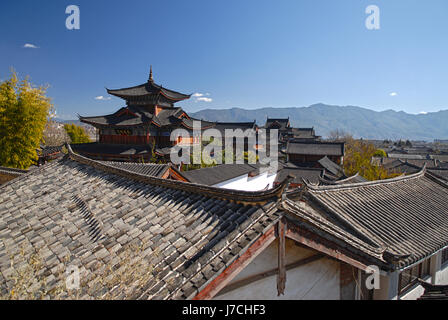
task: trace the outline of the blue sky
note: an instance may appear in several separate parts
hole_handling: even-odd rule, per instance
[[[448,108],[447,80],[448,76],[448,2],[444,0],[425,1],[421,0],[296,0],[266,1],[262,0],[118,1],[16,1],[1,1],[0,8],[0,79],[8,78],[11,66],[22,76],[30,74],[33,84],[50,84],[48,94],[52,97],[59,115],[66,118],[74,118],[76,114],[89,115],[107,114],[124,105],[120,99],[108,96],[104,87],[117,88],[140,84],[147,80],[150,63],[153,67],[155,81],[163,86],[186,93],[202,93],[203,102],[193,98],[178,105],[191,112],[206,108],[223,108],[240,107],[251,109],[266,107],[301,107],[320,102],[337,105],[356,105],[380,111],[388,109],[401,110],[411,113],[430,112]],[[80,30],[67,30],[65,26],[65,8],[72,4],[78,5],[81,12]],[[377,5],[380,10],[380,30],[368,30],[365,26],[367,5]],[[32,44],[38,48],[25,48],[24,44]],[[103,95],[104,100],[94,99]]]

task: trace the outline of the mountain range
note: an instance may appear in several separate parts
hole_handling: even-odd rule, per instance
[[[195,118],[211,121],[232,122],[251,122],[255,120],[259,126],[264,125],[267,118],[289,118],[292,127],[314,127],[316,134],[324,137],[329,135],[331,131],[338,129],[351,134],[356,138],[373,139],[405,139],[430,141],[434,139],[448,139],[448,110],[422,114],[411,114],[401,111],[388,110],[379,112],[356,106],[340,106],[328,105],[319,103],[306,107],[276,108],[264,108],[248,110],[242,108],[222,109],[207,109],[189,114]]]

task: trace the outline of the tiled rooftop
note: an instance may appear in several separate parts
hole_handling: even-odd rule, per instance
[[[148,266],[150,276],[108,289],[95,286],[96,281],[88,281],[82,293],[81,298],[100,298],[107,292],[113,298],[123,298],[124,292],[128,292],[127,297],[147,299],[190,298],[242,253],[278,219],[276,204],[280,187],[271,192],[240,192],[234,196],[234,192],[175,181],[164,180],[134,173],[72,154],[27,174],[26,179],[19,178],[1,188],[0,203],[0,237],[3,241],[0,251],[0,283],[4,291],[6,285],[11,285],[10,255],[17,254],[23,246],[38,250],[42,248],[44,274],[48,274],[52,289],[62,284],[54,279],[52,271],[70,264],[80,268],[82,279],[92,279],[103,274],[108,268],[119,269],[130,246],[138,246],[142,250],[136,257],[142,265]]]

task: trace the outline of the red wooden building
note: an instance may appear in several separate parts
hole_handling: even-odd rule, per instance
[[[193,135],[193,121],[182,108],[173,106],[178,102],[188,99],[190,95],[180,93],[163,87],[153,82],[152,67],[148,81],[137,86],[113,90],[107,89],[108,93],[126,101],[126,106],[111,114],[102,116],[84,117],[80,116],[80,121],[92,125],[97,129],[98,139],[95,143],[72,145],[74,151],[96,159],[128,161],[149,161],[154,155],[161,156],[168,156],[172,146],[178,143],[185,143],[189,144],[200,143],[200,134]],[[171,132],[178,128],[186,129],[190,134],[190,139],[180,138],[176,141],[170,141]],[[215,126],[216,123],[201,121],[201,130]]]

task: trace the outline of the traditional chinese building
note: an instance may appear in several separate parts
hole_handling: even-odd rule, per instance
[[[113,90],[107,89],[108,93],[126,101],[126,106],[111,114],[102,116],[84,117],[80,116],[80,121],[94,126],[97,130],[98,141],[93,143],[72,145],[74,151],[91,158],[101,160],[148,162],[157,157],[168,159],[173,146],[177,144],[185,144],[189,145],[201,143],[201,131],[213,127],[223,134],[226,129],[240,129],[244,131],[249,129],[255,132],[257,128],[255,121],[246,123],[230,123],[210,122],[191,118],[182,108],[176,107],[175,103],[189,99],[191,95],[180,93],[163,87],[154,82],[151,68],[148,81],[137,86]],[[186,129],[190,135],[189,139],[180,137],[175,141],[171,141],[171,133],[176,129]],[[193,132],[193,121],[200,123],[200,131]]]
[[[126,101],[126,106],[111,114],[102,116],[86,117],[80,116],[80,121],[92,125],[97,129],[98,141],[94,143],[73,145],[73,149],[92,158],[108,160],[149,161],[154,155],[163,156],[169,155],[170,148],[177,143],[185,143],[192,144],[200,142],[200,135],[193,135],[193,121],[183,109],[175,106],[175,103],[188,99],[190,95],[173,91],[155,83],[153,77],[151,69],[148,81],[137,86],[113,90],[107,89],[108,93]],[[190,139],[187,141],[179,136],[178,141],[170,141],[171,132],[178,128],[183,128],[190,132]],[[201,130],[212,127],[215,123],[201,121]]]
[[[326,142],[315,140],[291,139],[288,142],[286,147],[287,161],[295,164],[301,166],[321,167],[323,166],[317,162],[323,158],[326,157],[337,165],[342,165],[345,151],[345,142]]]

